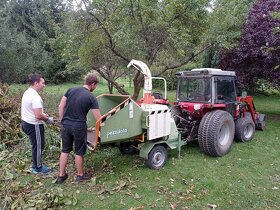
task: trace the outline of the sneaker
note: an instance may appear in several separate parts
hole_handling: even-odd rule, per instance
[[[31,172],[35,174],[48,174],[52,172],[52,169],[47,166],[44,165],[40,168],[32,168],[34,167],[31,168]]]
[[[62,184],[68,177],[68,174],[66,172],[64,176],[58,176],[56,182],[54,183],[58,184]]]
[[[85,173],[85,174],[81,176],[79,175],[76,176],[76,182],[80,182],[90,180],[92,177],[92,175],[88,174]]]

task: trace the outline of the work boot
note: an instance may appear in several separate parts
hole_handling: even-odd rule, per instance
[[[64,176],[58,176],[56,182],[54,183],[58,184],[62,184],[68,177],[68,174],[66,172]]]
[[[82,175],[77,175],[76,178],[75,182],[76,181],[77,182],[81,182],[89,180],[93,177],[92,176],[91,174],[86,174],[85,172],[85,174],[81,176]]]

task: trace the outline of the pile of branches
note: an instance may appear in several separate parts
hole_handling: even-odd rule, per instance
[[[0,110],[0,144],[12,145],[11,144],[17,139],[22,136],[20,125],[20,115],[21,93],[13,94],[10,93],[10,89],[8,85],[0,83],[0,105],[1,103]]]
[[[77,197],[77,193],[68,192],[59,187],[52,186],[51,188],[49,182],[44,181],[44,179],[50,179],[50,175],[45,177],[39,176],[30,176],[26,169],[30,164],[30,151],[26,152],[27,147],[26,141],[22,141],[11,150],[0,148],[0,209],[68,209],[64,206],[75,206],[78,200]],[[28,180],[24,175],[25,176],[29,176]]]

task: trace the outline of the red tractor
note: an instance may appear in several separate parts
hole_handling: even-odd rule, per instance
[[[212,156],[222,156],[228,153],[232,145],[234,139],[237,141],[246,142],[252,140],[256,129],[265,130],[265,115],[256,111],[253,102],[253,98],[244,93],[243,96],[238,97],[236,93],[235,80],[236,76],[234,71],[223,71],[219,69],[201,68],[203,69],[194,69],[190,71],[185,71],[177,73],[178,81],[178,85],[176,97],[176,101],[171,109],[173,117],[183,140],[187,142],[198,139],[199,145],[203,152]]]

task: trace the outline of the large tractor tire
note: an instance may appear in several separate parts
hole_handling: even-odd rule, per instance
[[[221,110],[216,110],[206,114],[202,119],[199,126],[198,135],[198,139],[199,145],[201,149],[205,154],[216,157],[226,155],[230,150],[234,139],[235,127],[234,122],[232,116],[228,112]]]
[[[180,118],[178,117],[182,117],[182,111],[180,107],[178,106],[173,106],[169,109],[171,110],[171,115],[174,119],[176,125],[178,125],[180,122]]]
[[[235,126],[235,140],[241,142],[247,142],[252,140],[254,136],[255,130],[255,125],[251,118],[244,117],[246,118],[240,118],[236,121]]]
[[[146,165],[147,166],[152,169],[159,169],[165,165],[167,158],[167,150],[164,146],[158,145],[156,145],[149,153],[148,158],[145,163]]]

